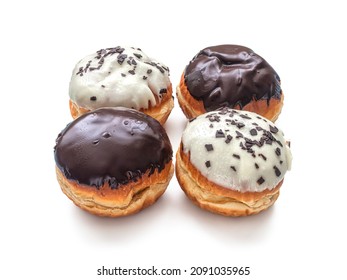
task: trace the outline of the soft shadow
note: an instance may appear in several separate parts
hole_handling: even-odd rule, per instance
[[[252,242],[256,243],[268,237],[268,232],[273,230],[271,225],[275,211],[275,205],[266,210],[255,215],[243,217],[227,217],[209,212],[200,208],[194,204],[182,193],[182,198],[179,200],[181,205],[176,208],[185,213],[185,217],[190,217],[192,223],[200,227],[206,233],[214,237],[214,239],[219,239],[223,242],[229,243],[230,241],[234,242],[236,241],[252,243]]]
[[[166,212],[168,207],[167,197],[165,194],[155,203],[139,212],[129,216],[113,218],[95,216],[73,205],[72,214],[74,216],[75,226],[87,234],[87,239],[101,240],[106,243],[108,242],[117,243],[125,243],[146,234],[151,231],[157,222]]]

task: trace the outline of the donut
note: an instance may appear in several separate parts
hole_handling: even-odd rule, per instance
[[[154,203],[165,191],[173,174],[174,168],[172,162],[172,146],[165,131],[157,120],[137,110],[120,107],[116,108],[101,108],[83,115],[72,122],[58,135],[54,149],[54,154],[56,165],[56,173],[59,184],[63,193],[79,207],[95,215],[114,217],[130,215],[135,213]]]
[[[103,107],[115,107],[119,106],[139,110],[155,118],[163,125],[166,121],[174,105],[172,94],[172,86],[169,77],[169,68],[155,60],[149,57],[139,48],[116,46],[118,47],[101,49],[96,52],[85,57],[77,63],[72,73],[69,88],[69,94],[70,98],[69,102],[71,115],[74,119],[87,112]]]
[[[290,149],[284,137],[283,133],[275,124],[255,113],[237,110],[225,107],[201,115],[189,122],[184,130],[179,148],[176,155],[176,175],[181,188],[190,199],[201,208],[219,214],[229,216],[244,216],[258,213],[272,206],[279,195],[280,188],[283,182],[285,173],[290,170],[292,158]]]
[[[246,47],[237,45],[219,45],[206,48],[200,51],[190,62],[186,67],[182,75],[176,92],[179,104],[187,118],[192,118],[197,116],[226,106],[235,109],[244,110],[254,112],[274,122],[278,117],[281,111],[283,104],[283,95],[278,74],[275,71],[263,58],[256,54],[250,49]]]

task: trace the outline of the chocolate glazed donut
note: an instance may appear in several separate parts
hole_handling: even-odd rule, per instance
[[[57,166],[68,179],[77,181],[78,183],[98,188],[107,182],[113,190],[122,184],[126,184],[130,181],[135,181],[150,168],[150,174],[152,174],[156,168],[160,172],[171,159],[172,155],[171,145],[167,136],[163,128],[158,122],[142,113],[130,109],[116,108],[118,109],[106,108],[83,115],[79,120],[68,125],[66,129],[59,134],[55,149],[55,157]]]
[[[214,110],[223,106],[233,107],[238,104],[242,108],[254,98],[257,100],[264,99],[269,100],[273,98],[281,99],[281,95],[280,78],[274,70],[263,58],[256,54],[250,49],[242,46],[230,45],[223,45],[205,48],[196,55],[187,67],[185,71],[185,81],[189,91],[196,99],[202,100],[207,111]]]
[[[118,107],[111,108],[101,108],[81,116],[68,125],[58,136],[54,150],[57,178],[63,193],[81,208],[95,215],[115,217],[133,214],[154,203],[165,191],[172,177],[174,170],[172,162],[172,146],[164,129],[157,120],[136,110]]]

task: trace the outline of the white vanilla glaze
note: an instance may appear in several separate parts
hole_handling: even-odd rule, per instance
[[[190,159],[192,164],[210,181],[220,186],[243,192],[260,192],[267,189],[272,190],[283,179],[287,170],[290,170],[292,158],[290,150],[284,138],[283,132],[276,127],[273,123],[257,114],[249,112],[224,108],[219,110],[206,113],[197,117],[189,122],[183,133],[182,140],[184,154],[190,153]]]
[[[92,54],[87,56],[77,63],[73,71],[70,83],[69,91],[70,99],[80,107],[92,110],[102,107],[109,107],[120,106],[137,109],[148,109],[149,106],[156,106],[161,100],[170,85],[169,70],[166,66],[150,58],[138,48],[117,46],[119,47],[102,49]]]

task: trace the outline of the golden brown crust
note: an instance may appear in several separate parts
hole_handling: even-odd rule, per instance
[[[202,114],[206,112],[202,101],[199,101],[192,97],[188,90],[187,86],[185,84],[184,78],[184,74],[182,74],[179,85],[177,86],[176,91],[178,102],[183,112],[188,119],[190,119]]]
[[[202,101],[196,100],[189,92],[184,80],[184,74],[182,74],[179,84],[176,89],[177,98],[180,106],[185,115],[189,119],[196,117],[206,112]],[[242,108],[238,105],[232,109],[244,110],[254,112],[274,122],[276,121],[282,109],[283,105],[284,96],[282,92],[280,100],[273,98],[270,101],[269,106],[267,100],[254,100]]]
[[[167,88],[167,92],[163,97],[163,98],[160,103],[156,106],[151,106],[150,105],[148,109],[141,109],[139,110],[148,115],[149,115],[159,121],[162,125],[165,123],[169,116],[174,106],[174,102],[172,96],[172,85],[170,84],[171,85]],[[70,111],[73,118],[75,119],[81,115],[91,111],[87,109],[79,106],[74,102],[70,99],[69,102]]]
[[[243,193],[222,187],[210,181],[205,177],[190,163],[189,156],[182,151],[182,143],[176,155],[176,176],[181,187],[188,197],[190,199],[201,208],[215,213],[227,216],[244,216],[256,214],[270,207],[275,202],[279,195],[279,190],[282,184],[283,180],[273,189],[260,192],[247,192]]]
[[[107,183],[98,189],[96,187],[81,185],[74,181],[67,179],[57,166],[56,169],[57,178],[61,188],[65,195],[69,198],[79,207],[95,215],[113,217],[124,216],[133,214],[153,204],[165,191],[173,175],[174,168],[171,160],[159,174],[157,170],[151,175],[148,177],[149,171],[142,176],[137,182],[131,182],[116,189],[111,189]]]

